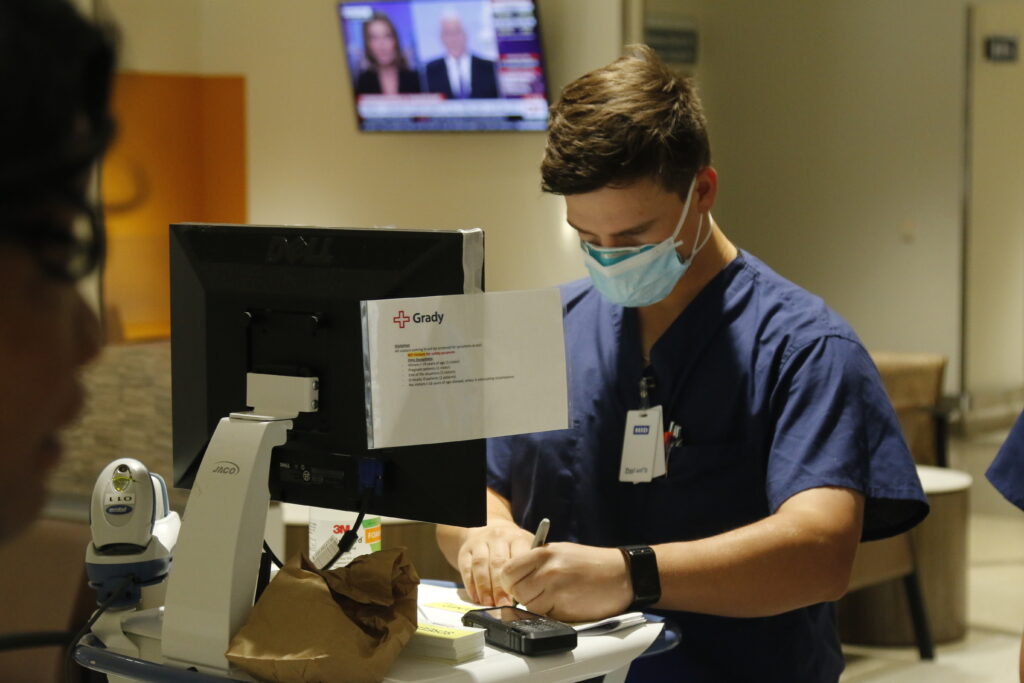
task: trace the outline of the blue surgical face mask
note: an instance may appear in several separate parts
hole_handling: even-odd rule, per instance
[[[671,236],[661,242],[633,247],[613,248],[604,248],[581,242],[585,263],[594,286],[610,302],[626,307],[640,307],[652,305],[665,298],[684,274],[711,234],[710,226],[702,241],[696,245],[686,260],[681,260],[676,249],[684,243],[676,239],[687,217],[696,180],[696,176],[690,186],[681,216]],[[695,243],[700,237],[705,217],[701,215],[695,237]]]

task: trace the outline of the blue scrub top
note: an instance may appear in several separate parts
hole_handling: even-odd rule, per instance
[[[815,487],[832,486],[856,489],[866,496],[863,540],[883,538],[912,528],[929,510],[897,420],[873,362],[851,328],[819,299],[780,277],[759,260],[741,251],[699,294],[652,347],[649,367],[644,369],[636,311],[610,304],[585,280],[563,286],[571,418],[569,429],[488,440],[488,485],[511,502],[513,517],[522,528],[533,529],[544,516],[552,520],[548,539],[608,547],[701,539],[747,525],[770,515],[793,494]],[[819,604],[772,617],[741,619],[682,612],[661,612],[681,625],[681,646],[664,655],[634,662],[629,680],[689,682],[746,680],[835,681],[843,667],[832,604]],[[672,421],[681,427],[681,444],[667,451],[668,475],[640,485],[618,481],[626,412],[640,407],[639,384],[645,372],[654,378],[651,405],[662,405],[666,430]]]
[[[1022,414],[1014,424],[1005,442],[1001,447],[996,457],[986,472],[986,477],[995,488],[1008,500],[1019,508],[1024,509],[1024,414]]]

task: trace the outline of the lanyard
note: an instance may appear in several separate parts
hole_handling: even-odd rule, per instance
[[[647,411],[650,407],[650,401],[649,394],[654,385],[654,379],[646,374],[641,377],[640,384],[640,408]]]
[[[651,408],[650,401],[650,393],[655,385],[655,381],[652,376],[645,374],[641,377],[639,389],[640,399],[640,410],[648,410]],[[681,426],[670,420],[667,431],[664,434],[665,444],[668,450],[682,444],[681,431]]]

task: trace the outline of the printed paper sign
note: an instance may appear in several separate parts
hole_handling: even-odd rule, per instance
[[[362,301],[367,392],[368,447],[379,448],[454,441],[568,428],[568,404],[561,300],[557,289],[533,290],[370,301]]]

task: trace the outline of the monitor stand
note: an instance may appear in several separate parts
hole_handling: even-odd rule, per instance
[[[259,421],[238,416],[221,419],[206,451],[188,501],[168,581],[162,631],[162,655],[169,664],[196,668],[207,673],[227,674],[230,667],[225,655],[232,638],[246,621],[253,604],[270,495],[268,485],[272,449],[285,443],[292,420]]]
[[[150,633],[159,637],[161,658],[167,665],[248,680],[243,672],[232,668],[225,656],[231,641],[252,610],[270,495],[268,485],[272,449],[285,443],[293,419],[300,413],[317,411],[318,379],[312,378],[251,374],[247,375],[247,403],[255,409],[221,419],[206,450],[189,497],[169,573],[164,608],[148,610],[149,615],[135,614],[135,620],[148,617],[153,623]],[[119,616],[122,625],[132,616],[130,611]]]

